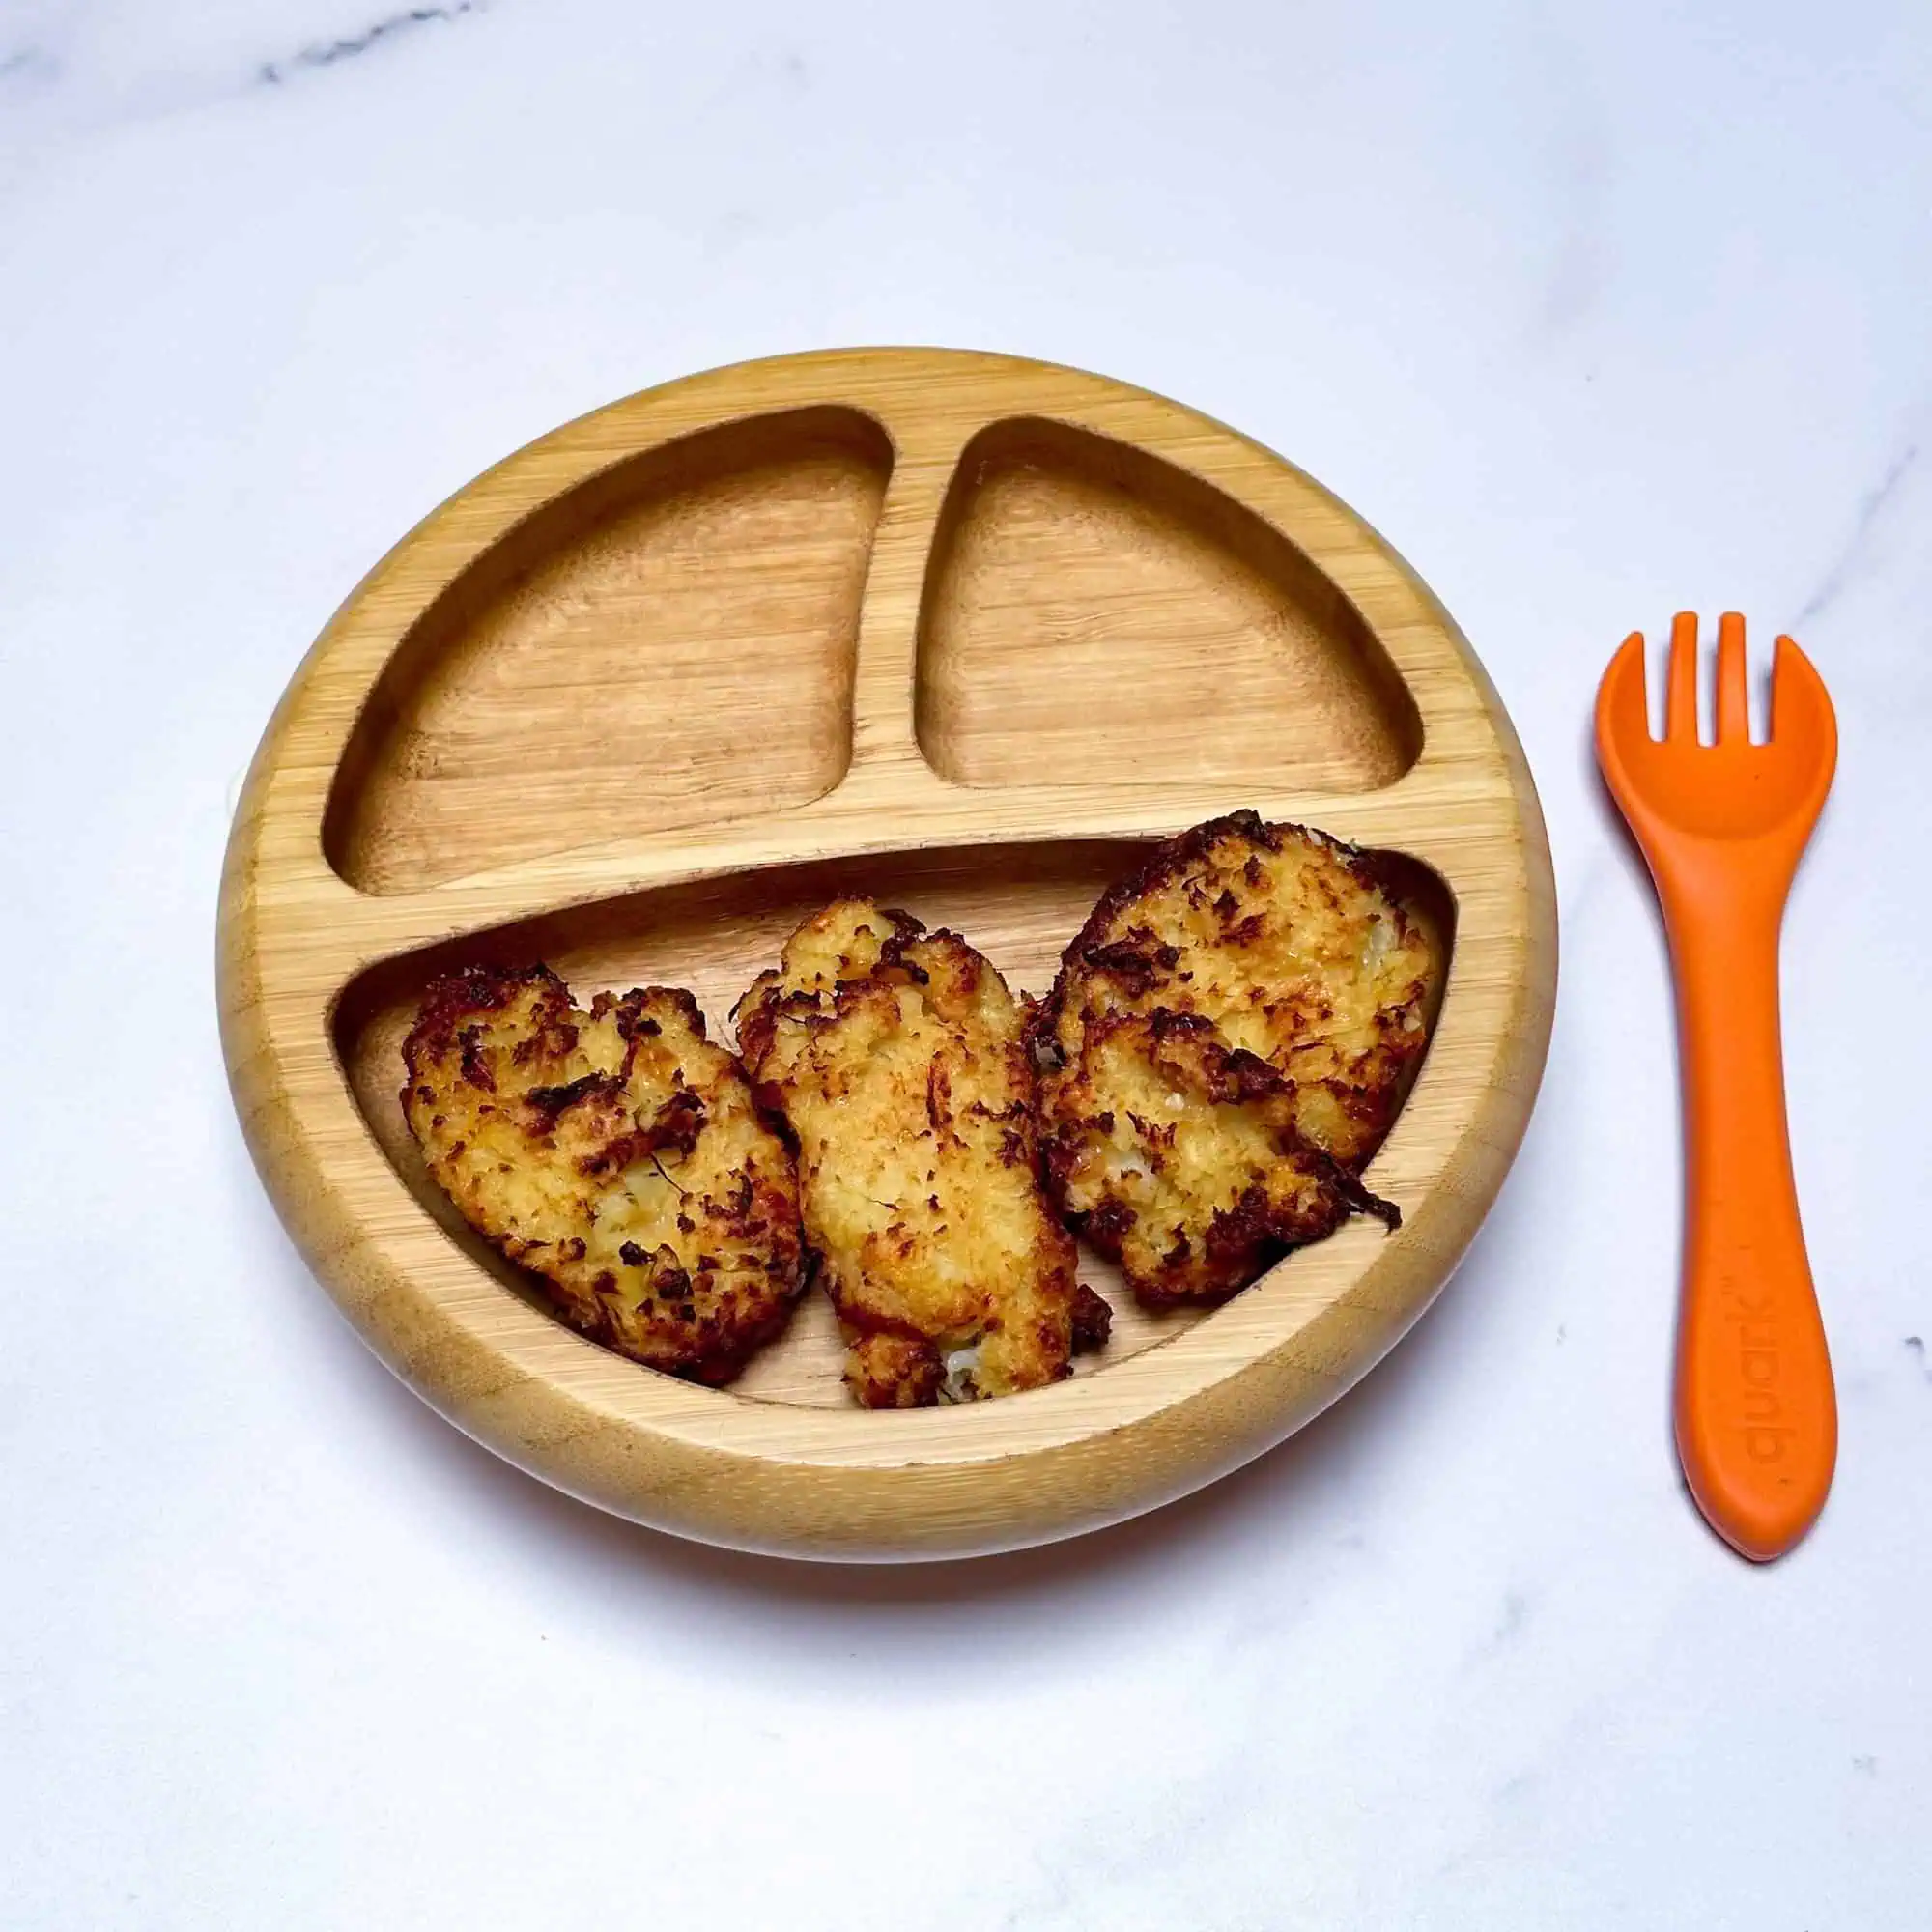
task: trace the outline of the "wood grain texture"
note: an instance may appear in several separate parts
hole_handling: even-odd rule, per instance
[[[478,562],[411,630],[352,739],[326,820],[326,850],[345,879],[367,892],[395,893],[623,831],[643,832],[807,802],[837,783],[850,753],[852,665],[866,563],[891,460],[886,439],[863,416],[804,411],[773,422],[729,426],[618,467],[547,506]],[[759,755],[745,757],[738,707],[717,701],[715,667],[730,662],[738,687],[759,692]]]
[[[806,355],[711,372],[612,405],[526,447],[433,513],[357,585],[301,665],[266,733],[236,818],[223,883],[218,949],[222,1032],[240,1118],[271,1198],[310,1264],[380,1356],[452,1421],[518,1464],[587,1500],[670,1531],[755,1550],[874,1561],[1011,1548],[1102,1525],[1181,1494],[1248,1460],[1311,1418],[1382,1356],[1438,1291],[1486,1213],[1521,1136],[1546,1055],[1556,980],[1554,890],[1537,800],[1513,731],[1475,658],[1430,592],[1360,519],[1282,459],[1179,405],[1081,372],[984,355],[892,349]],[[1358,1220],[1208,1316],[1144,1317],[1121,1296],[1115,1344],[1058,1387],[959,1408],[870,1414],[844,1402],[834,1324],[816,1302],[731,1391],[693,1387],[628,1363],[561,1327],[427,1181],[397,1108],[399,1033],[428,976],[460,958],[549,958],[582,994],[652,980],[691,985],[716,1023],[801,914],[838,890],[863,889],[965,931],[1019,986],[1037,991],[1099,890],[1154,838],[1238,805],[1406,855],[1451,954],[1446,994],[1424,1071],[1368,1179],[1406,1210],[1398,1235]]]
[[[1351,609],[1277,529],[1184,472],[1140,450],[1054,425],[1026,421],[997,424],[968,446],[949,497],[925,592],[917,693],[919,740],[940,775],[968,784],[1006,785],[1047,771],[1164,781],[1206,779],[1239,785],[1277,782],[1285,767],[1305,783],[1349,790],[1386,786],[1409,765],[1421,744],[1420,723],[1385,655]]]

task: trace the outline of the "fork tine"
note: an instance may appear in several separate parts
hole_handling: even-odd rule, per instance
[[[1606,739],[1629,745],[1651,737],[1647,701],[1643,633],[1634,631],[1624,641],[1607,667],[1599,690],[1595,718],[1600,741]]]
[[[1802,740],[1808,732],[1826,741],[1835,756],[1836,728],[1834,709],[1825,684],[1806,655],[1789,636],[1780,636],[1776,639],[1771,691],[1771,741],[1784,747]]]
[[[1749,742],[1747,686],[1746,628],[1743,616],[1735,611],[1726,611],[1719,618],[1718,654],[1715,741],[1719,744]]]
[[[1695,612],[1682,611],[1673,616],[1668,666],[1665,724],[1665,741],[1695,744],[1698,736],[1696,691],[1698,622]]]

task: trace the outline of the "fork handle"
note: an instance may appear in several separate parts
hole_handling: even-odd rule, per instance
[[[1782,1071],[1778,992],[1778,941],[1784,893],[1742,886],[1717,859],[1660,880],[1677,983],[1687,1149],[1685,1249],[1675,1398],[1677,1444],[1690,1488],[1708,1521],[1742,1554],[1761,1562],[1781,1555],[1800,1540],[1820,1513],[1831,1484],[1836,1454],[1836,1407],[1827,1342],[1804,1246],[1788,1141]]]

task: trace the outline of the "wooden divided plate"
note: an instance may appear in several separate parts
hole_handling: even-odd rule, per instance
[[[1272,453],[1179,405],[1090,374],[981,354],[897,350],[800,355],[699,375],[602,409],[514,454],[437,510],[373,569],[317,640],[266,731],[231,836],[220,910],[220,1003],[227,1061],[242,1124],[270,1196],[309,1264],[383,1360],[451,1421],[524,1468],[585,1499],[666,1530],[750,1549],[836,1558],[906,1558],[1008,1549],[1102,1525],[1179,1495],[1240,1464],[1310,1419],[1385,1353],[1447,1279],[1492,1202],[1521,1136],[1546,1054],[1556,975],[1553,881],[1535,791],[1505,711],[1451,618],[1385,543],[1334,497]],[[1097,895],[1157,838],[1240,806],[1403,855],[1414,900],[1449,953],[1445,993],[1423,1072],[1367,1179],[1405,1209],[1399,1233],[1360,1217],[1212,1313],[1149,1317],[1118,1292],[1113,1344],[1058,1386],[989,1402],[898,1413],[859,1410],[842,1390],[837,1327],[819,1294],[731,1389],[698,1387],[632,1364],[564,1327],[518,1270],[469,1232],[426,1174],[400,1113],[400,1040],[427,979],[459,961],[547,959],[579,993],[657,982],[692,987],[724,1038],[730,1006],[802,916],[838,892],[864,892],[962,931],[1021,988],[1040,992]]]

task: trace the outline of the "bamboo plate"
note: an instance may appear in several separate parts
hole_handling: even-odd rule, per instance
[[[220,1001],[227,1063],[242,1124],[270,1194],[308,1262],[377,1353],[451,1421],[526,1470],[603,1507],[685,1536],[795,1556],[882,1559],[988,1552],[1081,1532],[1172,1499],[1240,1464],[1309,1420],[1382,1356],[1435,1296],[1488,1209],[1521,1136],[1546,1054],[1555,981],[1554,889],[1536,794],[1509,721],[1476,660],[1435,599],[1362,520],[1279,457],[1179,405],[1086,373],[985,355],[861,350],[792,356],[703,374],[610,406],[522,449],[433,513],[370,572],[313,646],[266,732],[233,828],[220,904]],[[400,1115],[400,1037],[427,977],[467,958],[549,959],[579,993],[661,980],[692,987],[715,1024],[807,909],[856,889],[963,930],[1020,986],[1038,991],[1097,894],[1151,838],[1241,805],[1407,856],[1417,901],[1451,952],[1444,1000],[1423,1072],[1368,1179],[1406,1210],[1397,1235],[1360,1217],[1212,1314],[1151,1319],[1119,1293],[1114,1344],[1066,1383],[994,1402],[920,1412],[864,1413],[841,1391],[838,1332],[820,1296],[728,1392],[690,1385],[631,1364],[567,1330],[458,1218],[424,1172]]]

